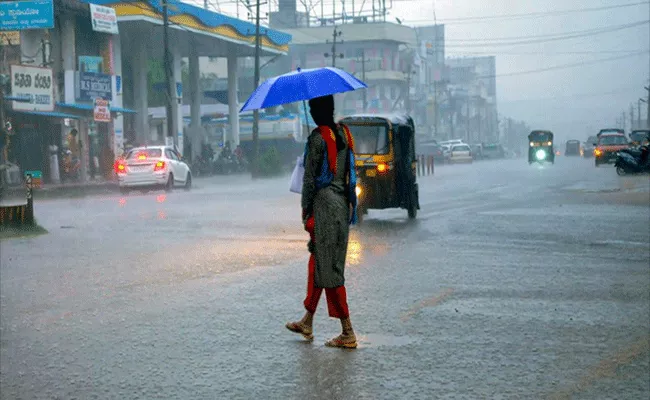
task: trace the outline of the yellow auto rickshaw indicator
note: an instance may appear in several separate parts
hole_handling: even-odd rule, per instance
[[[379,173],[383,173],[387,171],[388,169],[388,165],[386,164],[382,163],[377,165],[377,170]]]

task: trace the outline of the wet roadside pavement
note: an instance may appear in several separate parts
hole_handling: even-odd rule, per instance
[[[134,195],[46,201],[36,205],[39,222],[51,231],[49,235],[0,242],[0,398],[14,398],[184,398],[331,398],[342,399],[461,398],[646,399],[650,395],[649,370],[650,283],[649,207],[618,202],[589,203],[580,199],[601,193],[575,193],[576,187],[609,188],[621,183],[615,172],[573,159],[541,167],[514,160],[438,168],[435,176],[421,179],[421,209],[417,221],[408,221],[404,210],[371,211],[363,225],[353,228],[346,274],[350,309],[361,346],[355,351],[324,348],[323,342],[338,333],[338,322],[327,317],[323,298],[315,322],[315,342],[305,343],[284,328],[284,322],[301,317],[306,275],[306,234],[296,224],[300,216],[298,196],[287,193],[287,179],[206,186],[189,193]]]

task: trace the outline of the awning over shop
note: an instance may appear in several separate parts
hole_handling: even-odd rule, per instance
[[[92,111],[94,107],[89,104],[73,103],[65,103],[57,102],[56,105],[62,108],[69,108],[87,111]],[[110,109],[111,112],[122,113],[130,113],[134,114],[137,113],[135,110],[118,107],[111,106]]]
[[[58,112],[49,112],[33,111],[13,110],[13,112],[23,114],[39,116],[45,117],[62,118],[75,119],[79,119],[79,116],[78,116],[71,114],[64,113]]]

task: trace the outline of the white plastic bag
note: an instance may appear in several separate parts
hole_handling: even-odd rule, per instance
[[[290,187],[290,192],[301,194],[302,192],[303,180],[305,169],[304,170],[303,156],[299,156],[296,161],[296,164],[291,176]]]

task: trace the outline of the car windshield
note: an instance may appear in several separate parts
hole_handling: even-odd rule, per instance
[[[160,158],[162,155],[162,149],[150,148],[152,149],[134,149],[129,152],[126,158],[128,160],[142,159],[153,158]]]
[[[452,151],[470,151],[470,150],[469,146],[465,145],[455,145],[457,146],[453,146]]]
[[[630,138],[631,140],[636,142],[640,142],[649,137],[650,137],[650,131],[638,131],[630,133]]]
[[[530,138],[531,141],[540,142],[545,142],[552,141],[552,136],[550,133],[542,132],[532,132]]]
[[[604,129],[599,132],[599,134],[605,135],[608,134],[622,134],[623,132],[622,130],[616,129]]]
[[[387,154],[389,150],[388,141],[388,135],[386,126],[380,125],[348,125],[354,140],[355,150],[356,154]]]
[[[627,142],[626,138],[622,135],[607,135],[605,136],[601,136],[600,139],[599,144],[602,145],[622,145],[627,144]]]

